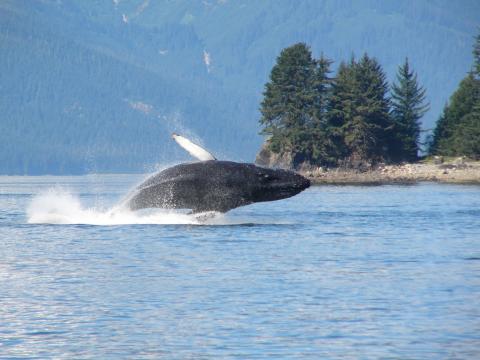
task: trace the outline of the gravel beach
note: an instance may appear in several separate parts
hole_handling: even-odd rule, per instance
[[[425,181],[432,182],[458,183],[473,184],[480,184],[480,161],[469,161],[462,159],[455,160],[438,163],[431,162],[427,163],[412,163],[397,165],[381,165],[371,170],[363,171],[348,169],[334,168],[336,169],[318,168],[299,171],[300,173],[311,180],[315,184],[377,184],[400,183],[412,183]]]

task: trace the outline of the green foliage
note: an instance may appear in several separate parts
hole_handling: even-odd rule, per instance
[[[457,154],[469,157],[475,159],[480,159],[480,111],[477,110],[464,116],[461,122],[461,126],[456,127],[452,137],[453,145],[456,150]]]
[[[374,59],[365,54],[358,63],[353,59],[347,64],[341,62],[333,87],[329,107],[329,131],[336,146],[337,161],[353,165],[360,162],[371,164],[380,161],[385,161],[389,159],[389,140],[391,136],[392,124],[389,115],[389,100],[387,96],[388,88],[385,75],[379,63]]]
[[[341,62],[335,80],[328,77],[331,61],[322,57],[318,60],[314,59],[308,46],[302,42],[282,50],[270,75],[270,81],[265,85],[264,99],[261,105],[263,133],[269,135],[271,150],[280,154],[291,153],[295,167],[304,162],[317,165],[358,167],[369,166],[381,162],[417,161],[421,129],[420,119],[430,109],[426,99],[426,91],[418,82],[416,73],[411,68],[408,59],[399,67],[396,80],[391,89],[392,99],[388,97],[389,88],[384,71],[376,59],[365,54],[358,62],[353,58],[347,63]],[[452,96],[437,124],[430,149],[431,153],[451,156],[466,155],[472,157],[480,157],[480,75],[473,71],[460,84],[459,88]],[[479,65],[480,35],[474,47],[475,66]]]
[[[391,113],[394,124],[394,131],[395,137],[392,146],[392,157],[398,161],[413,161],[417,160],[418,156],[421,126],[420,120],[429,108],[429,104],[425,102],[426,95],[426,90],[418,84],[417,76],[414,72],[410,70],[408,59],[406,59],[404,64],[400,66],[397,75],[397,83],[392,84],[392,108]]]
[[[390,104],[387,94],[389,89],[384,72],[377,60],[365,54],[357,63],[353,58],[349,64],[341,63],[335,81],[328,77],[331,61],[322,57],[318,60],[312,59],[309,48],[302,43],[283,50],[271,72],[270,82],[265,85],[264,99],[261,106],[262,117],[260,121],[264,128],[262,133],[270,136],[270,149],[278,153],[292,153],[295,167],[302,162],[320,165],[337,165],[342,164],[353,166],[362,163],[370,165],[382,161],[389,161],[393,124],[389,114]]]
[[[306,160],[321,159],[325,150],[316,144],[324,144],[325,133],[325,116],[329,81],[328,74],[331,61],[323,57],[318,60],[313,59],[310,49],[305,43],[299,43],[283,50],[277,59],[277,63],[272,69],[269,82],[265,86],[264,97],[260,109],[262,116],[259,122],[264,126],[262,133],[270,136],[269,143],[272,150],[278,153],[292,153],[296,163]]]
[[[480,77],[480,32],[476,37],[476,38],[473,49],[474,61],[474,72],[476,73],[477,77]]]
[[[433,141],[430,148],[430,153],[436,155],[456,156],[465,155],[462,151],[463,147],[459,145],[463,142],[463,137],[474,125],[475,119],[479,120],[477,116],[469,116],[478,108],[480,101],[480,80],[476,79],[473,73],[469,73],[460,83],[459,87],[452,96],[448,105],[446,105],[434,131],[433,137]],[[476,140],[480,143],[480,137]]]
[[[379,63],[374,59],[365,54],[357,64],[354,64],[354,72],[356,88],[354,91],[357,95],[356,100],[354,116],[348,121],[345,127],[345,139],[351,155],[354,160],[372,160],[375,162],[388,160],[389,154],[388,143],[392,126],[389,114],[388,84],[384,73]]]
[[[430,148],[430,153],[437,155],[457,156],[462,155],[474,158],[480,158],[480,34],[479,34],[473,47],[474,64],[473,69],[460,83],[458,88],[451,97],[449,104],[446,105],[434,131],[433,138]]]
[[[270,77],[270,82],[265,85],[264,99],[261,105],[261,109],[262,117],[260,121],[265,127],[263,131],[264,134],[272,135],[272,143],[282,143],[286,147],[281,150],[293,150],[294,144],[289,141],[290,137],[296,132],[304,130],[314,110],[313,105],[314,99],[312,96],[313,82],[315,77],[315,62],[312,57],[310,50],[304,43],[299,43],[283,50],[277,60],[277,64],[273,67]],[[281,137],[285,138],[284,140],[276,139]]]
[[[348,125],[355,116],[357,96],[356,89],[358,88],[357,81],[355,74],[355,62],[353,58],[348,65],[342,61],[339,67],[336,78],[332,85],[331,95],[328,107],[328,111],[329,133],[337,151],[338,159],[345,158],[349,154],[345,137],[346,130]]]

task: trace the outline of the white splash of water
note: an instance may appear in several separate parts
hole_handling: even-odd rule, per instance
[[[181,224],[204,225],[224,223],[222,222],[223,214],[194,215],[171,210],[159,209],[148,211],[133,212],[123,207],[114,207],[109,209],[87,208],[82,205],[79,198],[62,188],[52,188],[44,192],[39,194],[34,197],[27,210],[28,222],[33,223],[60,224],[79,224],[102,225],[145,224]]]
[[[120,204],[109,208],[86,207],[82,205],[79,197],[60,187],[54,187],[40,193],[33,198],[27,209],[28,224],[76,224],[109,226],[114,225],[147,224],[170,225],[175,224],[220,226],[254,224],[289,224],[285,222],[273,222],[269,219],[263,219],[256,216],[252,218],[248,216],[233,216],[215,212],[208,212],[192,214],[170,209],[153,209],[146,211],[131,211]]]

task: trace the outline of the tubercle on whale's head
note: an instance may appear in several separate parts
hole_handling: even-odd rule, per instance
[[[256,201],[267,201],[278,200],[288,198],[293,196],[308,188],[311,185],[310,180],[295,172],[281,169],[274,169],[257,167],[255,176],[257,177],[258,186],[255,192]]]

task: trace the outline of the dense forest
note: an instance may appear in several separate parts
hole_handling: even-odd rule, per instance
[[[407,58],[398,71],[397,82],[393,84],[390,97],[390,91],[384,71],[376,59],[365,54],[357,61],[353,56],[349,62],[341,62],[335,78],[330,76],[330,66],[332,61],[322,56],[318,59],[313,58],[309,47],[303,43],[299,43],[283,50],[271,72],[270,81],[265,85],[264,99],[261,106],[263,134],[268,135],[268,145],[271,151],[281,154],[290,153],[294,167],[307,163],[314,165],[359,167],[369,167],[379,162],[406,161],[413,161],[417,159],[419,149],[421,118],[428,109],[424,88],[418,83],[416,75],[411,69]]]
[[[180,132],[202,143],[220,158],[251,162],[262,142],[258,121],[262,90],[280,49],[302,41],[311,44],[313,57],[320,58],[322,49],[334,59],[349,59],[351,53],[362,54],[368,51],[369,59],[381,63],[383,75],[392,83],[406,56],[418,75],[418,81],[426,88],[431,110],[422,118],[423,128],[432,128],[447,99],[469,68],[471,35],[480,22],[480,2],[473,0],[464,0],[454,4],[445,0],[416,3],[372,0],[339,2],[335,0],[195,1],[142,0],[86,2],[82,0],[5,0],[0,2],[0,126],[0,174],[64,174],[94,172],[149,172],[159,164],[189,159],[170,139],[171,131]],[[340,62],[328,64],[328,77],[339,71]],[[363,61],[354,58],[356,68]],[[351,68],[348,60],[342,67]]]

